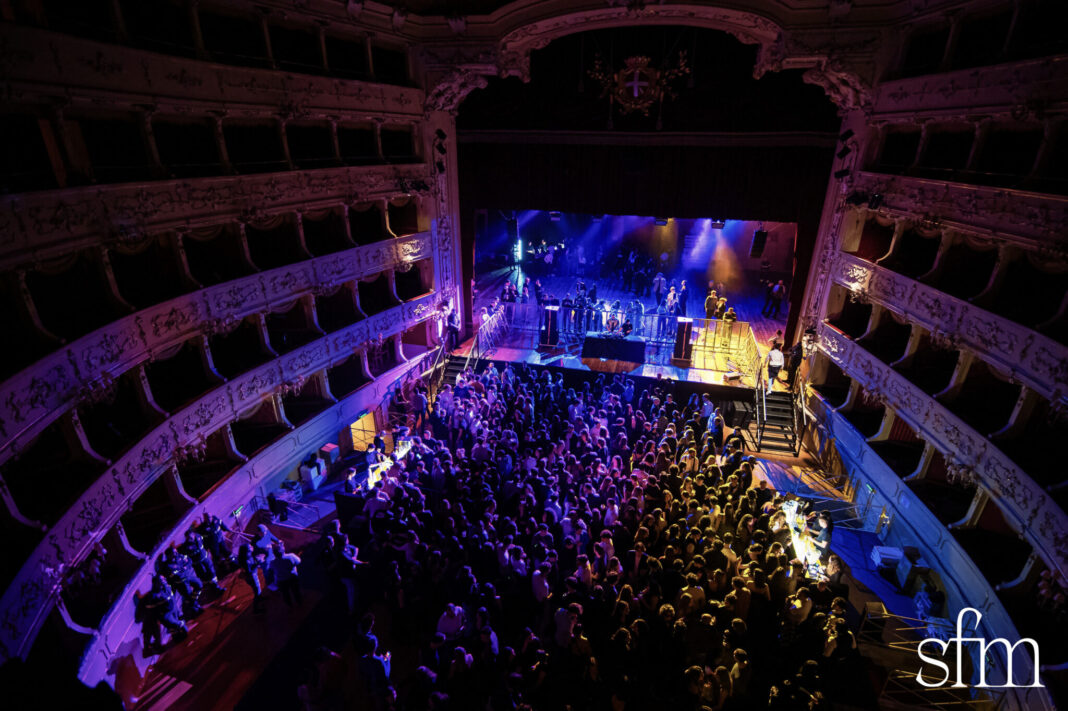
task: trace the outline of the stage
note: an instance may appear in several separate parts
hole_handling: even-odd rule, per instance
[[[674,323],[670,325],[670,332],[658,337],[655,325],[645,334],[643,362],[582,356],[587,334],[585,328],[562,326],[557,346],[540,345],[541,307],[534,303],[505,305],[508,326],[498,334],[492,346],[482,348],[479,356],[496,360],[562,367],[575,370],[626,374],[635,377],[660,377],[719,386],[751,392],[756,385],[753,366],[741,356],[747,345],[743,342],[751,328],[755,344],[755,354],[748,354],[750,359],[764,357],[776,332],[784,329],[788,312],[786,305],[777,319],[763,315],[764,295],[751,292],[728,295],[728,302],[738,314],[738,323],[710,322],[707,328],[695,328],[692,355],[688,368],[672,363]],[[478,313],[499,298],[508,282],[519,285],[528,277],[519,268],[503,268],[480,274],[474,287],[474,313]],[[587,286],[596,283],[599,298],[611,303],[617,300],[625,303],[636,299],[632,292],[624,291],[620,279],[586,279]],[[544,292],[559,297],[575,291],[578,276],[539,276]],[[655,298],[640,298],[649,320],[656,306]],[[470,340],[457,350],[457,355],[469,355],[471,344]],[[704,316],[692,303],[689,312],[692,316]],[[742,376],[725,380],[728,373]],[[780,383],[775,389],[786,389]]]

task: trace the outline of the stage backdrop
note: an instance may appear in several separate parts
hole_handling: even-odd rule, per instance
[[[473,278],[475,210],[490,208],[513,210],[558,210],[566,213],[659,215],[680,218],[711,218],[792,223],[798,225],[790,302],[800,303],[808,273],[834,152],[832,147],[774,146],[656,146],[465,142],[461,134],[459,160],[462,231],[466,279]],[[789,339],[795,327],[797,309],[791,309],[786,335]]]
[[[770,276],[786,279],[791,278],[797,227],[791,223],[683,218],[658,218],[650,216],[581,215],[530,210],[512,211],[484,210],[475,223],[475,271],[480,273],[511,262],[518,242],[524,251],[526,261],[531,258],[530,251],[544,245],[563,244],[568,247],[568,260],[577,260],[581,253],[591,265],[599,254],[613,264],[618,253],[628,255],[631,250],[654,257],[666,275],[688,278],[700,291],[707,280],[722,282],[733,292],[756,287],[765,261]],[[761,256],[751,257],[755,232],[762,228],[769,233]],[[515,215],[518,240],[508,221]]]

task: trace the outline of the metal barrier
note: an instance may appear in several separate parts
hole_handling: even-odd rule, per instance
[[[603,331],[612,317],[622,324],[629,319],[632,326],[631,335],[644,338],[648,344],[647,363],[667,366],[673,353],[677,328],[677,317],[665,314],[639,313],[635,310],[578,309],[560,306],[558,321],[561,348],[580,347],[587,332]],[[760,364],[760,355],[750,322],[698,318],[691,318],[692,368],[739,372],[748,381],[755,380]],[[544,323],[544,307],[535,303],[505,303],[500,306],[501,322],[492,330],[490,339],[481,339],[484,351],[499,344],[517,348],[537,348]],[[479,332],[487,331],[488,321]]]

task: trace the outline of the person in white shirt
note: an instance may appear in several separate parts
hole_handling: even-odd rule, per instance
[[[767,372],[768,376],[767,389],[770,391],[773,385],[778,379],[778,374],[784,365],[785,360],[782,351],[776,342],[772,347],[767,356]]]

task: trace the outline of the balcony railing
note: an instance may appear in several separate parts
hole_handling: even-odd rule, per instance
[[[112,661],[125,640],[139,635],[139,625],[135,619],[134,592],[147,589],[155,572],[153,564],[158,555],[172,542],[181,542],[188,527],[206,512],[214,513],[230,523],[231,512],[247,503],[269,478],[292,470],[304,455],[305,442],[330,440],[336,436],[339,422],[350,422],[358,418],[359,414],[389,399],[389,392],[396,387],[400,375],[423,367],[438,354],[439,350],[429,351],[383,375],[375,384],[369,383],[292,432],[287,434],[241,465],[204,500],[191,508],[152,551],[147,552],[146,561],[129,580],[101,622],[83,656],[79,677],[87,685],[94,686],[111,675]],[[247,520],[237,520],[236,530]]]
[[[219,108],[262,108],[276,113],[280,107],[293,106],[293,97],[300,96],[301,104],[292,108],[304,114],[340,115],[351,114],[388,116],[423,117],[423,93],[421,89],[356,80],[294,74],[277,70],[227,66],[64,35],[45,30],[6,23],[0,30],[5,48],[5,77],[22,97],[30,99],[36,94],[55,96],[58,87],[75,86],[92,94],[100,104],[115,96],[124,96],[126,103],[147,103],[166,109],[176,105],[215,105]],[[47,48],[62,44],[62,52],[52,53]]]
[[[812,389],[807,390],[806,406],[821,425],[821,438],[831,439],[851,474],[860,474],[865,484],[875,490],[891,514],[888,545],[915,545],[935,571],[947,594],[947,604],[954,614],[966,605],[982,613],[982,629],[987,638],[1004,637],[1014,640],[1021,638],[1015,624],[984,575],[952,535],[918,496],[879,456],[856,428]],[[998,708],[1035,709],[1054,709],[1049,696],[1043,688],[1020,688],[1015,690],[1015,702]],[[1004,678],[1007,660],[1001,647],[993,651],[982,663],[988,664],[987,678]],[[1031,660],[1022,655],[1015,655],[1013,669],[1016,678],[1031,678]]]
[[[1068,347],[1028,328],[931,287],[849,254],[839,253],[831,269],[832,280],[852,291],[866,294],[874,301],[906,316],[910,321],[977,353],[985,360],[1013,373],[1016,378],[1047,399],[1055,401],[1068,395]]]
[[[879,85],[873,108],[873,118],[877,120],[892,120],[899,117],[913,122],[917,114],[925,116],[976,114],[983,110],[988,113],[1000,111],[1007,112],[1036,100],[1035,87],[1041,87],[1041,96],[1058,98],[1068,94],[1068,57],[1062,56],[1016,61],[990,66],[970,68],[883,82]]]
[[[6,265],[31,254],[39,260],[99,243],[179,228],[215,225],[228,219],[239,219],[253,208],[259,211],[308,210],[398,196],[411,190],[409,186],[424,181],[432,184],[425,166],[418,164],[398,166],[345,167],[276,173],[93,186],[0,197],[0,264]]]
[[[0,599],[0,654],[5,658],[26,653],[60,586],[65,572],[75,567],[126,511],[133,500],[171,465],[177,449],[197,442],[262,402],[265,394],[273,395],[277,387],[346,360],[379,334],[391,338],[434,314],[437,294],[428,294],[420,299],[400,305],[317,340],[254,369],[212,390],[170,417],[125,454],[79,497],[28,559]]]
[[[104,326],[45,358],[0,385],[0,463],[8,459],[77,401],[80,391],[106,379],[115,377],[165,348],[209,328],[215,323],[234,320],[295,298],[318,287],[328,287],[432,256],[433,245],[430,233],[421,233],[352,249],[252,275],[172,299]]]
[[[929,441],[950,458],[974,471],[982,485],[997,498],[1009,522],[1062,576],[1068,572],[1068,517],[1054,502],[1047,492],[988,440],[974,430],[944,406],[828,324],[822,323],[819,329],[819,346],[839,367],[868,391],[881,394],[887,406],[910,425],[920,438]]]
[[[860,193],[882,195],[882,211],[901,216],[935,220],[940,226],[1002,237],[1064,248],[1064,237],[1068,232],[1068,196],[1053,195],[1002,188],[973,185],[921,178],[862,171],[858,174],[854,189]]]

